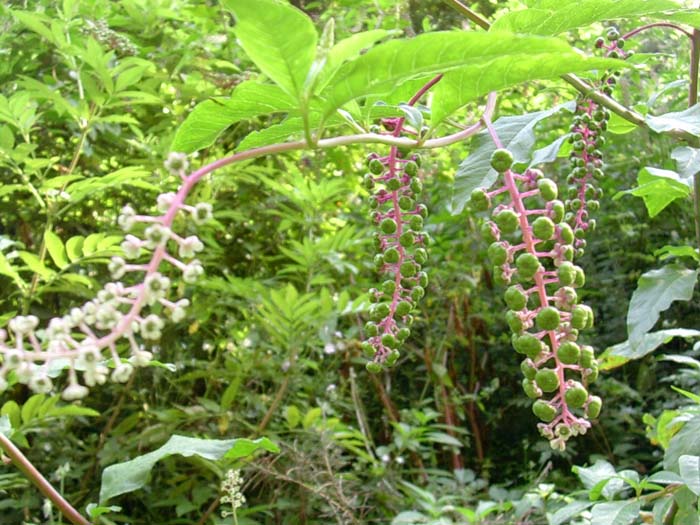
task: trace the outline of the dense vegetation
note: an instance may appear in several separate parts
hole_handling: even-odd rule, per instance
[[[128,0],[9,1],[0,6],[0,444],[7,460],[0,473],[0,522],[11,524],[365,524],[698,524],[700,507],[700,374],[697,278],[700,253],[700,107],[697,103],[700,12],[673,0],[444,1]]]

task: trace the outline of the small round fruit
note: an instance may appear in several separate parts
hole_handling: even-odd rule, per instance
[[[385,294],[389,295],[393,294],[396,288],[396,284],[394,280],[385,280],[382,284],[382,290]]]
[[[404,166],[404,170],[406,174],[412,177],[418,174],[418,167],[417,163],[413,161],[408,161]]]
[[[559,326],[560,320],[560,316],[559,312],[556,308],[552,307],[546,307],[541,309],[538,313],[536,317],[536,321],[537,327],[541,330],[556,330]]]
[[[493,218],[502,233],[506,233],[507,234],[515,232],[519,225],[519,221],[518,216],[512,209],[503,209],[496,214]]]
[[[395,365],[398,360],[400,356],[400,352],[394,348],[387,356],[385,361],[385,365],[389,367]]]
[[[541,420],[546,423],[553,421],[557,414],[557,408],[552,405],[548,402],[543,400],[538,400],[533,404],[532,409],[533,413]]]
[[[383,262],[389,264],[393,264],[398,262],[400,258],[400,254],[398,248],[392,247],[386,250],[383,255]]]
[[[380,160],[375,158],[369,161],[368,167],[371,173],[377,175],[381,174],[384,170],[385,166],[384,165]]]
[[[383,368],[381,364],[373,361],[371,361],[366,364],[366,370],[371,373],[374,374],[381,372],[382,368]]]
[[[413,261],[408,261],[401,264],[400,271],[401,276],[405,278],[415,276],[418,270],[417,266]]]
[[[556,371],[552,369],[543,368],[537,371],[535,378],[537,385],[545,392],[552,392],[556,390],[559,386],[559,378]]]
[[[365,332],[368,336],[372,337],[378,335],[378,327],[376,323],[372,322],[367,322],[365,325]]]
[[[499,148],[494,151],[491,157],[490,161],[492,168],[501,173],[506,171],[512,166],[513,162],[513,156],[511,152],[504,148]]]
[[[409,314],[413,307],[411,303],[407,301],[400,301],[397,305],[395,311],[395,315],[399,317],[403,317]]]
[[[489,198],[487,194],[483,189],[478,188],[473,190],[471,194],[470,203],[473,209],[477,211],[485,211],[490,208],[491,203]]]
[[[488,251],[488,256],[493,264],[499,266],[503,264],[507,261],[508,257],[508,252],[506,244],[502,242],[494,242],[489,246]]]
[[[558,194],[558,189],[556,183],[550,179],[541,178],[537,184],[540,194],[545,201],[551,201],[557,198]]]
[[[571,314],[571,318],[570,322],[572,327],[578,329],[583,329],[587,328],[589,317],[589,312],[590,308],[585,305],[578,305],[573,308]]]
[[[528,398],[532,399],[536,399],[542,396],[542,390],[533,382],[526,378],[522,380],[522,387],[524,391]]]
[[[505,295],[505,301],[508,307],[512,310],[520,310],[524,309],[527,304],[527,297],[520,286],[511,286],[506,290]]]
[[[361,344],[361,348],[364,355],[368,357],[373,357],[376,352],[376,350],[374,346],[370,343],[365,341]]]
[[[539,339],[531,334],[527,333],[519,336],[514,336],[512,343],[515,350],[519,353],[524,354],[531,358],[538,355],[542,349],[542,344]]]
[[[555,200],[551,202],[550,218],[556,223],[560,223],[563,218],[565,213],[565,207],[563,203],[559,200]]]
[[[600,397],[596,396],[591,396],[585,410],[586,417],[590,419],[594,419],[598,417],[600,413],[602,405],[602,401]]]
[[[397,339],[401,342],[405,341],[410,335],[411,332],[409,328],[405,327],[401,327],[403,328],[399,329],[396,335]]]
[[[393,334],[384,334],[381,338],[382,345],[388,348],[389,348],[393,349],[398,347],[398,342]]]
[[[424,222],[423,217],[419,215],[412,215],[409,221],[409,224],[410,228],[414,231],[419,231],[423,228]]]
[[[583,407],[586,402],[588,398],[588,393],[581,383],[575,381],[567,385],[567,389],[564,396],[567,405],[573,408],[579,408]]]
[[[561,263],[557,270],[557,275],[559,282],[562,286],[567,286],[572,285],[574,281],[576,276],[575,267],[571,262],[566,261]]]
[[[399,238],[399,243],[402,247],[407,248],[411,247],[415,242],[415,235],[412,231],[407,231],[402,234]]]
[[[558,348],[556,353],[557,357],[562,364],[572,365],[577,363],[580,357],[581,351],[579,346],[574,342],[568,341],[562,343]]]
[[[584,345],[580,347],[579,365],[582,367],[588,369],[592,367],[595,363],[595,355],[593,347],[588,345]]]
[[[541,268],[538,258],[534,255],[529,253],[523,253],[517,257],[516,264],[520,277],[527,280],[532,278]]]
[[[509,310],[506,314],[506,321],[509,326],[512,332],[516,334],[520,334],[524,328],[524,324],[517,311]]]
[[[522,373],[525,378],[530,380],[534,380],[537,372],[537,368],[535,367],[534,362],[530,359],[526,359],[521,362],[520,368]]]
[[[397,229],[397,224],[395,220],[391,218],[384,218],[380,224],[380,228],[383,233],[389,235],[395,233]]]
[[[541,216],[536,219],[532,224],[532,231],[535,237],[543,241],[550,240],[554,236],[555,230],[555,226],[551,219],[547,217]]]

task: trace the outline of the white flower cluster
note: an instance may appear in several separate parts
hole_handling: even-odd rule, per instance
[[[237,509],[241,507],[246,502],[246,498],[241,491],[241,486],[243,481],[240,470],[229,470],[226,475],[226,477],[222,483],[221,489],[224,494],[220,499],[221,503],[228,503],[231,507],[232,511],[222,510],[222,517],[224,518],[235,515]]]
[[[193,224],[200,225],[212,217],[212,206],[206,202],[191,206],[185,204],[186,189],[176,193],[165,193],[158,197],[157,206],[162,216],[139,215],[131,206],[124,206],[117,222],[127,233],[145,224],[142,236],[127,234],[121,246],[125,257],[113,257],[108,267],[115,282],[107,283],[94,299],[62,316],[50,319],[45,329],[39,329],[39,320],[35,315],[18,316],[10,320],[6,330],[0,329],[0,392],[4,391],[13,380],[27,385],[36,393],[49,393],[53,387],[52,379],[61,369],[68,368],[68,384],[62,392],[64,400],[83,399],[88,393],[88,388],[105,383],[109,377],[114,382],[128,382],[135,367],[148,366],[154,357],[136,338],[151,342],[159,340],[165,323],[163,313],[175,322],[181,321],[189,304],[188,299],[168,300],[172,280],[158,271],[163,261],[182,271],[182,280],[193,283],[203,272],[202,264],[193,257],[205,248],[199,237],[192,235],[184,238],[172,231],[171,227],[177,214],[182,211]],[[183,175],[188,166],[186,157],[179,154],[170,154],[167,167]],[[116,349],[116,342],[126,338],[131,350],[128,362],[123,362]],[[143,273],[137,284],[128,285],[119,281],[129,273]],[[139,258],[144,250],[152,250],[150,261],[144,265],[128,262]],[[155,307],[159,313],[143,313],[145,307]],[[104,350],[115,366],[110,372]]]

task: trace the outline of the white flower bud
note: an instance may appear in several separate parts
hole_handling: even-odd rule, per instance
[[[204,272],[202,265],[196,259],[186,266],[186,267],[183,271],[183,279],[186,283],[191,284],[195,282]]]
[[[140,326],[140,332],[144,339],[155,340],[160,339],[161,335],[161,331],[164,325],[163,320],[155,314],[151,314],[141,321]]]
[[[84,398],[88,395],[89,391],[87,387],[77,384],[71,384],[63,390],[62,394],[62,398],[67,401],[72,401],[79,400]]]
[[[117,365],[113,372],[111,377],[113,381],[121,383],[126,383],[129,379],[133,371],[133,365],[126,363],[122,363]]]
[[[146,246],[150,249],[155,249],[160,246],[164,246],[170,238],[170,230],[162,225],[157,223],[147,227],[144,233],[146,241]]]
[[[180,257],[188,259],[194,257],[195,254],[203,250],[204,246],[200,240],[197,236],[189,236],[180,243],[178,252]]]
[[[143,351],[134,351],[131,358],[129,360],[130,363],[137,367],[144,367],[149,365],[153,358],[153,354],[151,352]]]
[[[40,372],[33,375],[29,381],[28,385],[30,389],[36,393],[43,394],[48,394],[51,390],[53,386],[50,378],[44,372]]]
[[[176,196],[176,194],[172,192],[169,192],[161,194],[157,197],[157,208],[161,213],[166,213],[171,206]]]
[[[108,269],[114,279],[119,279],[123,277],[126,272],[126,262],[123,258],[119,257],[112,257],[111,261],[108,266]]]
[[[117,221],[119,226],[125,231],[129,232],[128,231],[132,229],[135,223],[135,219],[136,211],[130,206],[128,205],[123,207]]]
[[[127,235],[125,239],[121,244],[121,247],[124,252],[125,256],[129,259],[137,259],[140,255],[141,247],[144,243],[140,239],[132,235]]]
[[[164,164],[165,168],[173,175],[183,176],[189,168],[189,163],[187,158],[187,154],[183,153],[175,152],[171,152],[168,157]]]
[[[198,203],[194,208],[192,212],[192,219],[196,225],[201,225],[212,219],[212,205],[208,203]]]

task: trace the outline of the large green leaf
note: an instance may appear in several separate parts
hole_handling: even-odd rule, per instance
[[[677,472],[679,471],[679,459],[684,455],[700,456],[700,415],[695,415],[687,421],[684,425],[671,439],[664,455],[664,469]]]
[[[700,104],[697,104],[681,112],[673,112],[657,116],[647,115],[646,122],[649,128],[659,133],[678,131],[683,131],[700,138]]]
[[[456,175],[453,189],[452,210],[454,214],[460,213],[471,198],[471,192],[477,188],[490,188],[497,178],[497,172],[490,166],[490,158],[496,147],[487,130],[483,130],[474,137],[471,144],[469,156],[460,164]],[[512,152],[515,163],[529,163],[531,151],[536,139],[534,131],[537,123],[563,110],[571,112],[575,109],[575,102],[570,102],[546,110],[520,115],[499,118],[493,125],[495,130],[504,146]]]
[[[531,79],[547,78],[576,70],[619,66],[619,62],[606,59],[585,59],[578,54],[564,41],[556,38],[533,37],[476,32],[435,32],[420,35],[414,39],[392,41],[376,46],[357,59],[345,65],[339,70],[333,83],[320,94],[326,101],[327,114],[349,101],[359,97],[382,94],[391,91],[400,83],[415,78],[428,78],[439,73],[445,74],[457,70],[453,79],[447,75],[447,90],[454,91],[456,83],[465,79],[468,84],[449,96],[449,100],[439,111],[442,119],[456,104],[463,104],[490,91],[501,89]]]
[[[659,318],[659,314],[669,308],[672,302],[679,300],[687,301],[691,299],[698,275],[698,271],[688,269],[679,265],[670,265],[662,268],[644,273],[639,279],[637,288],[631,298],[627,317],[628,339],[633,342],[639,341],[654,325]]]
[[[671,157],[675,160],[678,173],[683,177],[688,179],[700,171],[700,149],[683,146],[674,149],[671,154]]]
[[[616,194],[614,199],[617,199],[626,194],[630,194],[639,197],[643,199],[649,215],[652,219],[676,199],[687,197],[690,192],[689,181],[681,178],[677,172],[650,167],[645,167],[638,173],[638,186],[629,190]]]
[[[594,506],[591,510],[591,525],[628,525],[634,522],[638,518],[641,507],[640,501],[618,501],[602,503]]]
[[[667,329],[643,334],[640,338],[634,341],[628,340],[610,347],[601,355],[599,359],[602,371],[618,367],[632,360],[639,359],[647,355],[676,337],[691,338],[700,337],[700,331],[691,329],[675,328],[677,329]]]
[[[679,459],[679,471],[681,476],[688,487],[694,494],[700,496],[700,457],[696,455],[681,455]]]
[[[670,0],[542,0],[532,3],[528,9],[508,13],[496,20],[491,27],[491,31],[504,31],[520,33],[547,35],[554,35],[580,27],[588,26],[594,23],[613,19],[635,17],[679,8],[678,4]]]
[[[286,2],[274,0],[223,0],[223,5],[233,13],[236,19],[235,33],[246,54],[254,61],[258,68],[290,95],[297,99],[301,96],[306,79],[316,54],[317,32],[310,18],[301,11]]]
[[[258,450],[263,450],[271,452],[279,452],[279,448],[267,438],[262,438],[254,440],[243,439],[218,440],[193,438],[174,434],[162,447],[154,451],[125,462],[109,466],[103,471],[100,493],[100,504],[116,496],[137,490],[146,484],[151,470],[156,463],[166,457],[176,454],[186,457],[197,456],[214,461],[224,457],[235,459],[249,455]]]
[[[296,103],[277,86],[249,81],[240,84],[235,90],[230,99],[214,99],[205,101],[197,105],[178,129],[171,147],[172,151],[190,153],[211,145],[226,128],[238,121],[262,115],[290,111],[296,107]]]

